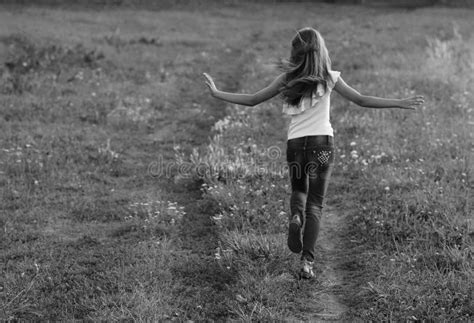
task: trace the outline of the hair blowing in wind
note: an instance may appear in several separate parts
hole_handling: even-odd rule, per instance
[[[310,95],[314,90],[318,84],[322,84],[327,91],[329,72],[331,68],[331,63],[327,49],[324,40],[318,31],[312,28],[303,28],[297,32],[292,41],[292,46],[290,58],[281,65],[286,74],[286,83],[281,93],[284,101],[291,105],[296,105],[300,102],[301,98]]]

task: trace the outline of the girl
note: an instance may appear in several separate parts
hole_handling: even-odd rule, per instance
[[[348,85],[342,78],[339,72],[331,70],[331,63],[324,40],[318,31],[312,28],[303,28],[297,32],[292,41],[290,59],[283,64],[283,73],[274,79],[268,86],[253,94],[243,94],[224,92],[217,89],[212,78],[204,72],[207,85],[213,97],[232,103],[249,106],[254,106],[280,94],[284,102],[283,113],[291,116],[288,132],[287,155],[292,192],[290,200],[290,219],[287,245],[292,252],[301,253],[301,277],[306,278],[314,277],[313,264],[315,253],[315,244],[318,236],[325,194],[328,186],[328,181],[333,167],[334,153],[333,130],[330,123],[329,113],[330,105],[330,95],[333,89],[345,98],[363,107],[372,108],[391,108],[414,109],[424,103],[422,95],[403,99],[387,99],[363,95]]]

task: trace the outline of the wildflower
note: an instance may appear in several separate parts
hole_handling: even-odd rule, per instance
[[[240,302],[245,302],[247,301],[244,297],[239,294],[237,294],[236,297],[237,301]]]
[[[218,221],[222,219],[223,218],[223,214],[218,214],[214,216],[211,218],[215,221]]]
[[[220,248],[218,248],[220,247],[216,248],[216,251],[215,256],[214,254],[216,260],[220,260],[221,258],[220,252]]]

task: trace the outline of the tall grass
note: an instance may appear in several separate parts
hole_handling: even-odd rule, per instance
[[[0,318],[7,320],[197,320],[222,319],[275,321],[311,319],[310,315],[323,311],[326,292],[346,295],[354,317],[364,320],[395,320],[438,319],[452,321],[471,318],[472,228],[468,222],[471,211],[470,126],[472,122],[472,44],[469,37],[469,22],[460,11],[438,10],[409,12],[351,9],[351,13],[371,18],[369,22],[339,12],[327,4],[314,9],[310,3],[273,6],[211,8],[209,12],[183,10],[156,12],[121,10],[110,12],[55,10],[28,7],[1,13],[0,51],[11,53],[0,69],[0,129],[2,135],[0,157],[0,259],[3,275],[0,284]],[[335,65],[351,83],[387,96],[410,95],[412,90],[428,97],[426,108],[410,115],[396,111],[370,111],[349,107],[335,97],[332,120],[337,132],[337,163],[327,203],[349,214],[338,235],[348,237],[340,244],[352,256],[341,264],[354,270],[344,283],[330,288],[321,275],[308,285],[296,280],[298,259],[286,249],[285,240],[290,189],[285,166],[285,121],[280,114],[280,102],[273,101],[256,108],[222,107],[208,97],[198,77],[202,71],[210,71],[227,89],[249,91],[267,84],[276,75],[269,60],[287,54],[285,45],[298,25],[320,23],[332,48]],[[161,154],[165,163],[191,166],[192,171],[173,178],[150,176],[149,167],[156,159]],[[459,31],[443,26],[442,21],[459,18]],[[316,263],[325,263],[325,250],[319,250]],[[422,32],[440,31],[426,39]],[[389,43],[380,35],[385,33],[395,40]],[[209,143],[199,146],[208,136],[214,123]],[[202,197],[193,188],[199,186]]]
[[[92,23],[99,15],[88,11],[46,10],[23,7],[17,11],[2,10],[0,45],[0,188],[0,320],[72,320],[76,319],[119,320],[160,320],[187,315],[190,300],[186,297],[176,300],[187,287],[176,273],[189,262],[188,253],[181,248],[179,236],[184,216],[183,196],[189,199],[187,192],[174,193],[168,178],[159,180],[147,174],[147,164],[155,160],[158,144],[166,163],[172,156],[173,138],[186,147],[191,144],[179,139],[169,121],[171,115],[185,123],[190,116],[193,122],[182,135],[198,140],[199,136],[207,137],[209,115],[198,110],[196,106],[175,111],[174,105],[198,97],[199,91],[182,91],[176,80],[190,78],[189,64],[207,66],[202,55],[193,55],[199,44],[183,45],[187,41],[181,32],[174,34],[168,45],[154,43],[156,24],[171,25],[169,15],[148,17],[141,14],[139,28],[133,25],[138,18],[129,12],[117,12],[106,16],[114,27],[109,28],[106,23]],[[108,36],[119,25],[123,31],[114,33],[116,42],[107,42]],[[70,21],[59,25],[56,19]],[[146,24],[152,31],[142,30]],[[177,56],[175,45],[182,55]],[[43,16],[37,20],[39,10]]]
[[[391,135],[390,140],[379,140],[380,136],[387,136],[373,128],[358,137],[352,146],[348,145],[342,163],[343,175],[350,179],[350,190],[346,187],[347,183],[337,182],[337,189],[346,194],[353,200],[354,209],[351,213],[351,233],[355,239],[364,243],[371,250],[362,254],[361,258],[371,273],[376,272],[377,276],[358,297],[365,300],[355,306],[359,309],[372,304],[362,312],[364,318],[374,320],[404,320],[408,319],[449,320],[467,319],[473,315],[471,304],[472,287],[468,282],[473,279],[472,262],[472,228],[470,222],[472,211],[472,175],[471,160],[472,147],[469,130],[473,98],[472,88],[473,56],[472,38],[464,39],[456,29],[446,28],[445,39],[428,38],[424,53],[415,60],[417,65],[415,74],[410,81],[418,92],[427,95],[427,103],[418,114],[406,118],[397,115],[362,117],[371,123],[380,125]],[[336,125],[340,129],[352,129],[352,122],[346,119]],[[356,150],[363,156],[350,158],[349,150]]]
[[[398,111],[366,111],[342,112],[341,101],[335,99],[334,124],[337,131],[337,167],[329,201],[341,207],[348,215],[347,236],[358,244],[354,261],[363,266],[350,277],[360,279],[348,282],[353,288],[346,291],[346,300],[352,307],[351,314],[366,320],[458,320],[472,317],[472,231],[470,220],[472,209],[472,173],[470,158],[472,150],[469,128],[472,122],[473,49],[471,39],[464,39],[455,26],[444,29],[444,39],[429,37],[420,52],[405,53],[406,69],[398,71],[386,67],[385,62],[375,61],[369,73],[374,73],[387,84],[379,84],[383,88],[399,84],[399,78],[406,78],[409,85],[389,91],[387,95],[406,96],[413,95],[409,87],[427,97],[427,104],[418,111],[411,114]],[[271,291],[267,288],[281,279],[290,287],[289,278],[282,278],[283,266],[293,268],[293,261],[284,246],[289,191],[283,153],[276,158],[282,171],[276,176],[269,164],[276,162],[261,147],[270,147],[276,138],[282,153],[284,132],[276,136],[262,134],[258,126],[279,119],[279,108],[270,103],[256,109],[232,107],[227,117],[215,124],[215,135],[204,152],[193,152],[191,162],[216,165],[219,170],[210,176],[201,176],[206,199],[213,200],[219,207],[213,218],[220,230],[221,245],[215,257],[225,266],[237,268],[240,283],[232,287],[237,299],[227,304],[236,318],[244,320],[259,319],[268,320],[281,319],[290,314],[282,299],[290,303],[296,302],[286,290]],[[259,84],[254,78],[269,72],[256,64],[246,84]],[[373,86],[373,74],[362,80]],[[283,129],[285,124],[279,122],[269,128]],[[255,164],[263,166],[266,172],[257,173]],[[271,292],[279,293],[279,299],[267,298]],[[260,290],[261,282],[267,287]]]

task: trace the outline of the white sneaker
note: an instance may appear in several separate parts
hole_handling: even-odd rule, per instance
[[[303,259],[302,262],[302,267],[301,271],[300,276],[305,279],[310,279],[314,277],[313,267],[314,263],[305,259]]]

